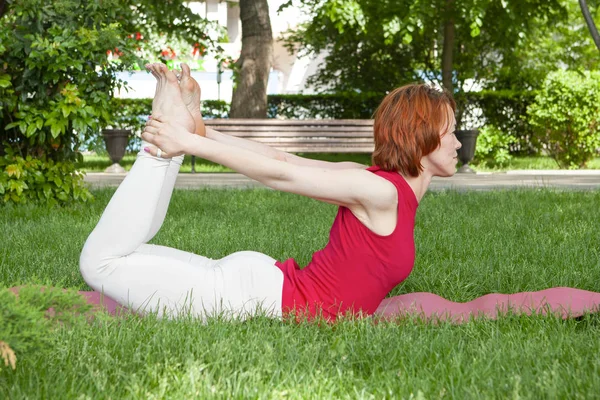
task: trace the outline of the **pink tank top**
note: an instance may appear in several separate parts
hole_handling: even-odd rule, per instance
[[[349,312],[354,313],[373,314],[383,299],[394,287],[407,278],[413,268],[415,255],[414,240],[414,223],[418,202],[411,188],[401,175],[394,171],[383,171],[377,165],[367,169],[394,184],[398,192],[398,215],[395,229],[389,236],[382,236],[374,233],[361,223],[347,207],[340,207],[331,229],[328,243],[325,248],[313,254],[312,261],[302,270],[293,258],[276,264],[284,274],[282,301],[283,314],[292,312],[309,317],[321,315],[326,319],[335,320],[337,316]]]

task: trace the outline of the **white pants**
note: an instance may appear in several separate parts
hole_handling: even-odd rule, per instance
[[[237,252],[218,260],[213,259],[162,246],[146,244],[158,231],[163,223],[183,156],[177,157],[171,160],[154,157],[141,150],[131,170],[114,194],[95,228],[86,241],[80,259],[80,269],[86,283],[95,290],[103,293],[114,300],[139,312],[156,312],[161,316],[177,316],[191,314],[203,318],[213,315],[242,318],[254,315],[258,312],[276,317],[281,316],[281,303],[283,276],[274,259],[261,253],[248,251]]]

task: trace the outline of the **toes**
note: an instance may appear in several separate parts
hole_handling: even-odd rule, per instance
[[[160,79],[160,76],[157,74],[156,69],[156,64],[146,64],[146,68],[156,79]]]
[[[165,77],[169,82],[178,84],[178,82],[177,78],[174,72],[169,70],[167,66],[164,64],[159,64],[160,70],[161,75]]]
[[[181,66],[182,73],[181,75],[182,81],[184,78],[186,79],[190,77],[191,76],[191,72],[190,68],[186,63],[182,63]]]
[[[178,80],[181,81],[183,76],[182,71],[177,69],[174,69],[173,71],[175,74]]]

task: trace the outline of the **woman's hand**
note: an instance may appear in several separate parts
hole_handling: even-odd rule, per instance
[[[159,156],[163,158],[169,158],[184,154],[189,146],[190,140],[194,136],[181,125],[172,120],[167,116],[156,115],[151,117],[147,123],[142,134],[142,139],[155,146],[155,148],[147,147],[146,151],[154,156]]]

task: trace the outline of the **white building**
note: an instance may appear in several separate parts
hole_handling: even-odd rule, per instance
[[[278,9],[286,0],[268,0],[274,40],[274,53],[273,64],[268,85],[268,94],[280,94],[311,93],[311,89],[306,87],[306,79],[315,72],[320,59],[299,58],[295,55],[290,55],[280,39],[285,31],[296,26],[300,21],[300,10],[290,7],[278,14]],[[219,25],[226,28],[229,42],[220,44],[225,50],[226,54],[238,59],[241,49],[241,22],[239,16],[239,8],[237,0],[222,1],[216,0],[206,0],[202,2],[194,1],[189,3],[189,7],[195,12],[212,21],[217,21]],[[217,61],[207,55],[203,60],[201,70],[192,71],[192,75],[201,85],[203,99],[220,99],[230,102],[232,94],[232,76],[231,71],[225,71],[222,75],[221,84],[217,83]],[[129,91],[119,93],[119,97],[140,98],[148,98],[153,97],[155,88],[154,79],[149,73],[143,72],[121,73],[119,77],[127,82],[130,87]]]

